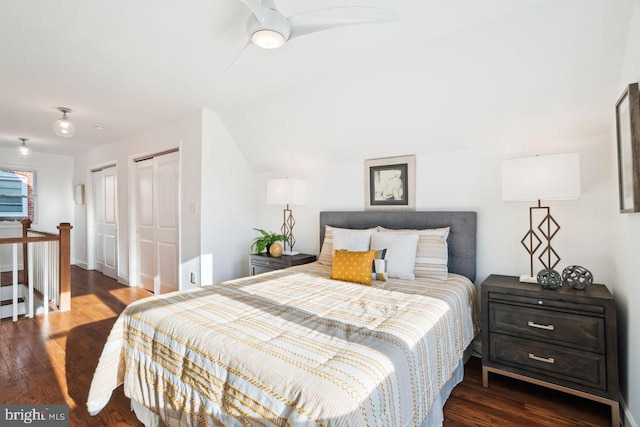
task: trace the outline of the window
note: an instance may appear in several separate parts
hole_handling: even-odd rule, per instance
[[[31,171],[7,170],[0,170],[0,220],[8,221],[11,220],[20,220],[28,218],[35,223],[35,172]]]

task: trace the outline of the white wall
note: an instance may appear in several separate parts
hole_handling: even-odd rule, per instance
[[[606,219],[610,200],[608,184],[610,172],[610,153],[608,137],[602,137],[590,141],[584,140],[557,144],[554,149],[543,147],[537,150],[526,148],[492,151],[485,149],[470,149],[451,152],[431,153],[416,152],[416,210],[472,210],[478,212],[478,237],[477,280],[478,284],[492,273],[520,275],[529,271],[529,256],[519,242],[528,229],[528,203],[502,203],[501,198],[500,160],[530,155],[567,152],[580,152],[581,162],[582,196],[576,201],[559,201],[548,203],[555,218],[562,228],[553,241],[553,246],[562,258],[557,269],[573,264],[583,265],[590,269],[598,282],[609,283],[611,279],[611,265],[609,253],[609,226]],[[319,250],[318,225],[318,212],[324,210],[362,210],[364,206],[364,159],[357,161],[322,165],[314,169],[258,174],[256,178],[256,227],[279,230],[282,219],[282,207],[268,206],[265,201],[266,179],[285,176],[306,178],[309,182],[309,204],[293,208],[296,221],[295,233],[297,250],[317,254]],[[402,152],[397,155],[411,154]]]
[[[627,426],[636,427],[640,425],[640,313],[637,307],[640,302],[640,235],[640,214],[618,214],[617,152],[613,113],[612,115],[612,134],[610,138],[611,164],[610,186],[612,187],[612,198],[609,204],[611,217],[613,242],[612,247],[614,277],[611,283],[618,310],[620,351],[620,372],[622,395],[627,408]],[[628,84],[640,81],[640,1],[634,0],[626,47],[626,52],[618,87],[618,92],[612,95],[611,102],[612,106]]]
[[[5,168],[13,168],[37,171],[37,221],[32,228],[58,234],[57,225],[62,222],[69,222],[75,227],[72,231],[72,240],[77,233],[74,222],[73,182],[74,164],[73,157],[39,152],[34,152],[32,157],[28,159],[18,158],[15,149],[0,148],[0,167]],[[21,224],[11,225],[3,224],[0,230],[0,237],[10,237],[21,236]],[[0,266],[2,270],[10,268],[11,260],[9,246],[1,245],[0,250]],[[71,259],[74,260],[74,247],[71,251]],[[21,260],[21,250],[19,256]]]
[[[181,159],[180,172],[180,288],[184,289],[201,284],[209,284],[248,275],[248,253],[254,219],[253,172],[214,111],[200,110],[189,115],[80,154],[76,156],[75,183],[85,184],[87,205],[76,208],[78,228],[75,241],[80,265],[93,269],[90,232],[93,228],[91,170],[102,165],[118,163],[118,274],[120,282],[136,284],[131,272],[135,271],[135,265],[130,265],[130,247],[136,241],[131,219],[134,193],[128,190],[133,187],[133,158],[179,146]],[[195,284],[191,282],[191,272],[196,274]]]
[[[249,261],[248,255],[254,220],[254,188],[253,171],[229,134],[216,113],[204,109],[203,118],[202,174],[202,212],[201,235],[202,271],[201,284],[209,284],[248,275]]]
[[[129,193],[132,164],[132,159],[140,155],[151,154],[170,148],[179,147],[181,158],[180,191],[181,202],[180,219],[180,237],[181,263],[180,284],[188,288],[190,272],[200,272],[200,213],[190,213],[188,207],[190,203],[199,203],[201,182],[200,178],[202,129],[202,111],[197,111],[188,115],[113,142],[76,155],[74,184],[85,184],[86,204],[76,209],[76,215],[87,220],[78,222],[74,243],[77,249],[77,257],[79,264],[94,268],[91,231],[93,226],[93,195],[91,169],[104,165],[116,163],[118,168],[117,180],[118,228],[118,277],[121,282],[126,283],[130,282],[129,246],[135,233],[130,220],[133,192]]]

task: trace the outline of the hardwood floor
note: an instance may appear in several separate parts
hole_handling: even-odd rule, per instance
[[[443,427],[481,426],[491,427],[496,426],[521,426],[560,427],[579,426],[584,427],[611,426],[610,410],[609,406],[499,375],[489,374],[489,388],[482,387],[482,378],[481,359],[472,357],[465,366],[465,376],[463,382],[454,389],[444,408],[445,420]]]
[[[68,404],[70,408],[70,426],[142,426],[130,409],[129,401],[124,395],[121,386],[116,390],[106,408],[95,417],[90,417],[85,404],[91,379],[107,336],[118,315],[128,303],[151,295],[143,289],[123,286],[95,271],[88,271],[72,266],[72,310],[64,313],[52,312],[47,317],[40,315],[30,319],[22,317],[15,324],[9,319],[3,319],[0,326],[0,404]],[[3,275],[2,283],[10,283],[11,278]]]
[[[131,302],[150,295],[146,290],[123,286],[98,273],[72,266],[72,311],[64,313],[54,312],[47,317],[41,316],[31,319],[21,318],[16,324],[5,318],[0,324],[0,403],[70,404],[70,426],[142,426],[133,413],[121,387],[116,390],[106,408],[94,418],[88,414],[85,404],[91,379],[106,338],[118,314]],[[489,389],[482,388],[480,359],[472,358],[465,368],[465,379],[454,390],[445,407],[445,427],[474,426],[610,426],[609,410],[607,406],[496,375],[490,376]],[[8,283],[3,275],[3,283]]]

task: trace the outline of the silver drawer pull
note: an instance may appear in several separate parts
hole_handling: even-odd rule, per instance
[[[529,327],[541,329],[553,331],[555,329],[554,325],[543,325],[535,323],[531,321],[528,321],[528,325]]]
[[[530,352],[528,357],[530,358],[530,359],[546,363],[553,364],[555,363],[555,359],[550,357],[548,358],[539,357]]]

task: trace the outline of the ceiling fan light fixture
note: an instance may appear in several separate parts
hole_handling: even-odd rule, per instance
[[[53,125],[53,129],[56,135],[63,137],[72,137],[75,133],[76,129],[74,124],[71,122],[67,116],[67,114],[72,112],[72,110],[68,108],[63,107],[59,107],[56,109],[63,113],[63,117],[55,121]]]
[[[25,144],[29,140],[26,138],[19,138],[20,141],[22,141],[22,144],[17,147],[17,153],[19,157],[24,158],[30,158],[32,155],[32,149]]]
[[[283,46],[286,40],[284,36],[278,32],[273,30],[267,29],[261,29],[252,33],[251,38],[252,43],[259,47],[266,49],[275,49]]]

